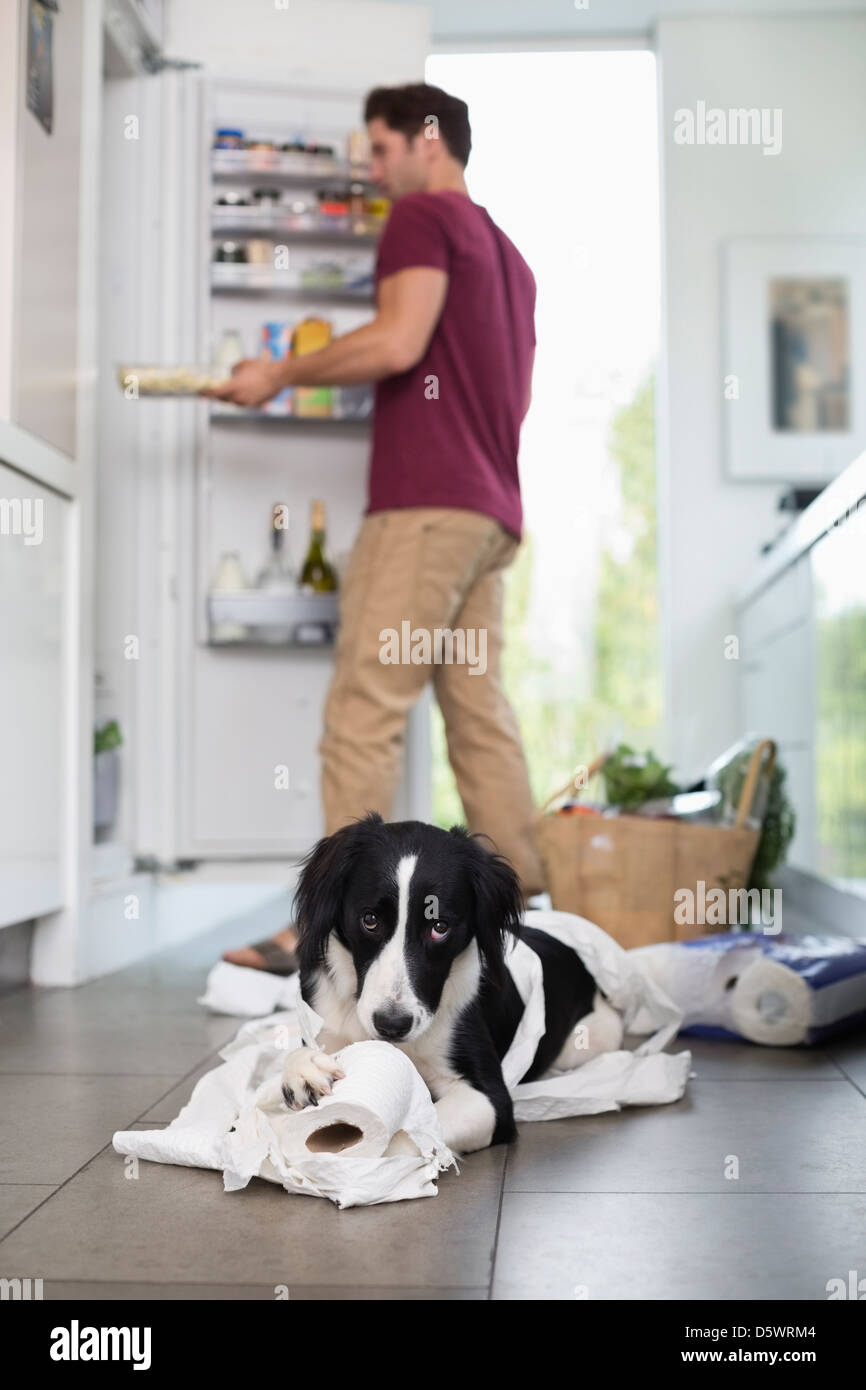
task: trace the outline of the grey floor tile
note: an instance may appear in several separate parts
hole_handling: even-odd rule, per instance
[[[326,1200],[287,1194],[278,1186],[256,1179],[244,1191],[226,1194],[220,1173],[169,1165],[141,1163],[137,1180],[125,1178],[124,1160],[111,1149],[101,1153],[0,1244],[0,1274],[27,1265],[47,1281],[252,1285],[286,1284],[291,1290],[307,1287],[481,1288],[489,1283],[505,1151],[501,1146],[467,1158],[459,1174],[444,1174],[436,1198],[339,1211]]]
[[[784,1079],[749,1082],[691,1081],[684,1099],[671,1105],[629,1109],[592,1116],[521,1125],[519,1141],[509,1156],[505,1187],[511,1191],[562,1192],[866,1192],[866,1099],[845,1078],[820,1083]],[[739,1163],[739,1179],[725,1178],[733,1156]]]
[[[105,996],[98,1001],[79,996],[79,990],[42,991],[26,1005],[18,998],[14,1007],[4,1007],[0,1024],[0,1073],[35,1072],[61,1075],[82,1074],[167,1076],[178,1080],[232,1038],[240,1023],[231,1018],[208,1015],[188,994],[185,1008],[161,1013],[143,999],[135,1004]]]
[[[860,1033],[855,1035],[841,1038],[828,1045],[828,1051],[842,1070],[859,1089],[866,1094],[866,1035]]]
[[[47,1197],[56,1190],[55,1185],[45,1185],[30,1183],[0,1183],[0,1241],[16,1225],[31,1213]]]
[[[223,1060],[217,1051],[209,1057],[188,1076],[169,1090],[143,1112],[140,1118],[149,1127],[156,1127],[157,1122],[169,1123],[176,1118],[180,1111],[188,1102],[198,1080],[216,1067],[222,1065]]]
[[[698,1079],[741,1080],[756,1080],[793,1077],[803,1080],[839,1080],[840,1070],[830,1053],[824,1049],[800,1048],[769,1048],[744,1042],[706,1039],[681,1035],[666,1050],[671,1053],[689,1049],[693,1056],[693,1069]]]
[[[813,1194],[797,1195],[701,1194],[625,1195],[510,1193],[504,1197],[492,1296],[497,1299],[611,1300],[826,1300],[828,1280],[866,1269],[866,1195]]]
[[[268,1285],[193,1284],[90,1283],[50,1281],[44,1288],[44,1299],[50,1301],[100,1300],[187,1301],[275,1301],[275,1288]],[[400,1286],[369,1286],[320,1285],[294,1287],[288,1290],[289,1301],[477,1301],[488,1299],[487,1287],[415,1288]]]
[[[0,1183],[61,1184],[102,1149],[115,1130],[127,1128],[172,1085],[169,1078],[144,1076],[11,1074],[0,1074],[0,1114],[15,1117],[15,1123],[4,1123],[0,1129]]]

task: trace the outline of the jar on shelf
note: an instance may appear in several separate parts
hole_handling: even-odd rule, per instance
[[[213,148],[217,150],[240,149],[244,148],[244,132],[236,128],[221,128],[216,130],[214,138]]]
[[[248,260],[246,248],[243,243],[232,241],[223,241],[216,245],[214,256],[214,262],[236,264],[246,264]]]
[[[252,196],[256,207],[262,210],[274,210],[280,205],[281,199],[281,189],[273,187],[260,187],[253,189]]]

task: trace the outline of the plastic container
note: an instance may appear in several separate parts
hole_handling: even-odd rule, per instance
[[[242,130],[235,128],[220,128],[215,133],[213,149],[244,149],[244,134]]]

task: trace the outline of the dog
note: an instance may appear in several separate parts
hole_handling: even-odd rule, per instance
[[[446,1144],[461,1155],[517,1138],[512,1102],[500,1065],[520,1021],[524,1005],[504,961],[508,939],[518,937],[537,954],[542,964],[546,1029],[523,1081],[533,1081],[552,1069],[568,1070],[622,1043],[621,1016],[612,1008],[575,951],[522,921],[523,903],[518,878],[510,863],[461,826],[446,830],[417,821],[387,822],[373,812],[319,841],[303,863],[295,897],[301,997],[323,1018],[318,1051],[304,1046],[289,1054],[283,1068],[282,1095],[290,1110],[316,1105],[343,1073],[332,1054],[349,1043],[372,1039],[386,1040],[408,1054],[432,1093]],[[587,1047],[577,1049],[573,1032],[579,1023],[585,1024]]]

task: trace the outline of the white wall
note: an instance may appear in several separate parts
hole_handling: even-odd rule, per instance
[[[729,483],[723,475],[721,445],[723,400],[720,355],[720,246],[727,237],[756,234],[833,236],[866,234],[866,160],[862,149],[866,118],[866,18],[830,17],[819,19],[662,19],[657,32],[661,90],[662,200],[665,302],[663,324],[667,368],[660,398],[661,534],[671,752],[684,776],[699,772],[705,761],[740,734],[736,714],[737,663],[724,657],[724,637],[734,631],[733,594],[757,563],[759,545],[778,530],[780,522],[774,511],[778,485]],[[783,108],[783,149],[777,157],[767,157],[756,147],[674,145],[674,112],[702,99],[710,106]]]
[[[53,123],[50,135],[25,105],[28,31],[26,3],[20,3],[19,42],[21,46],[18,122],[17,237],[13,352],[12,421],[71,457],[76,455],[79,307],[78,279],[81,134],[84,63],[83,59],[84,11],[81,5],[64,7],[53,18]]]
[[[447,46],[449,40],[488,39],[493,42],[501,39],[547,37],[577,40],[599,36],[650,34],[661,16],[708,16],[724,14],[728,20],[739,14],[754,16],[764,15],[819,14],[823,11],[842,12],[866,10],[866,0],[734,0],[733,4],[718,0],[429,0],[434,43]]]
[[[239,0],[167,0],[165,46],[167,54],[203,62],[209,75],[241,78],[249,75],[260,81],[278,80],[290,85],[318,85],[324,71],[334,88],[361,88],[364,84],[358,70],[360,56],[366,74],[374,57],[378,83],[423,80],[423,67],[419,70],[417,55],[428,50],[429,12],[425,5],[401,3],[401,22],[395,26],[392,5],[374,0],[281,0],[243,5],[243,33],[238,28]]]

